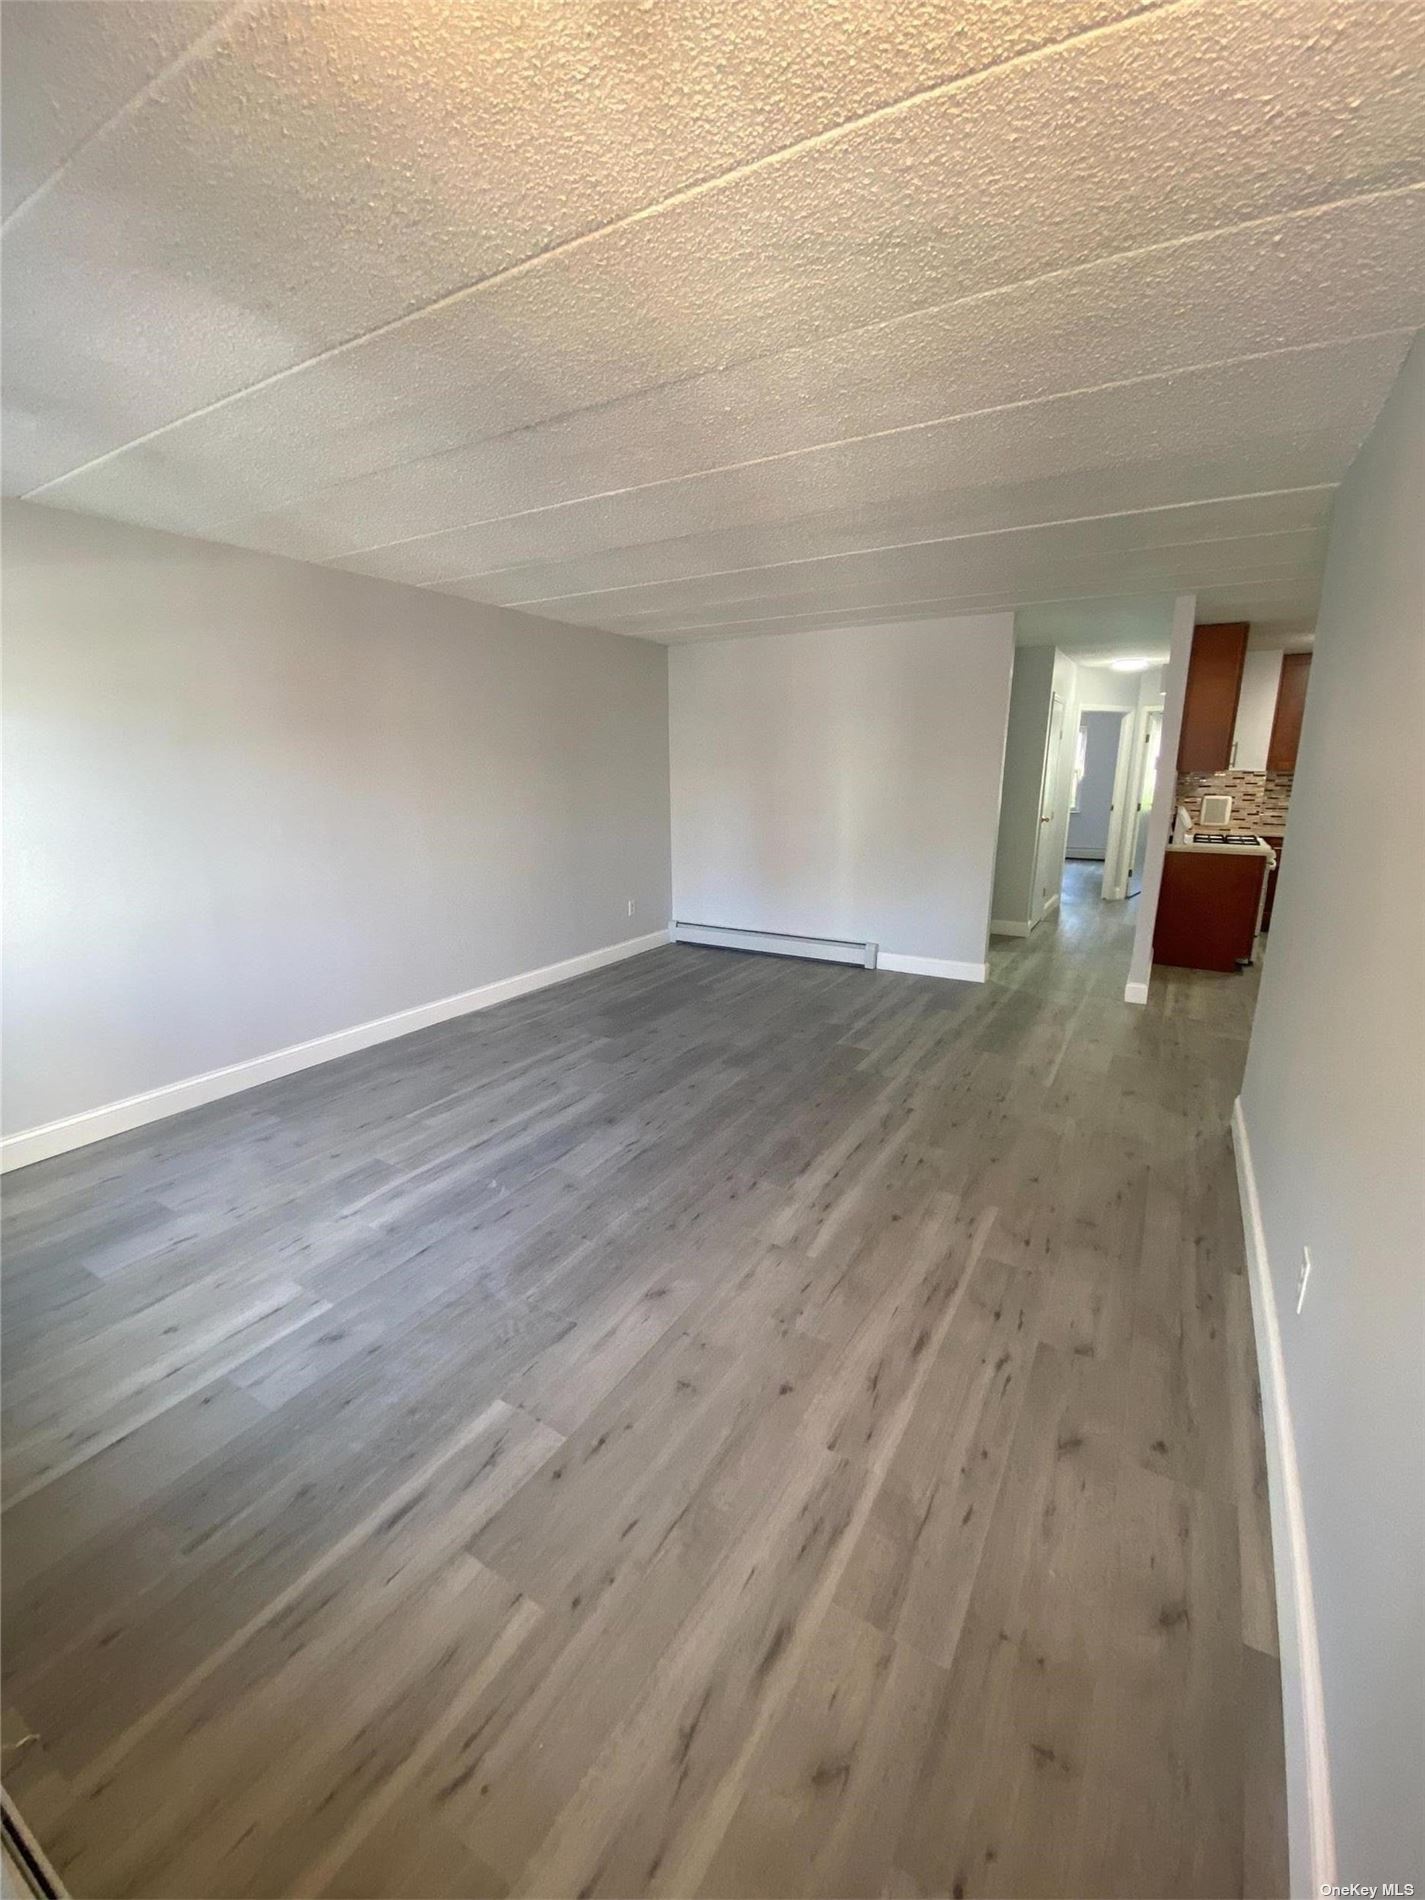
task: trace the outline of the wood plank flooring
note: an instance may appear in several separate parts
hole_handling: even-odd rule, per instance
[[[676,946],[10,1176],[5,1185],[5,1766],[12,1795],[75,1895],[1265,1895],[1285,1892],[1280,1705],[1255,1363],[1227,1127],[1255,979],[1162,975],[1146,1011],[1121,1004],[1133,908],[1094,902],[1086,867],[1071,866],[1063,913],[1025,944],[996,943],[985,987]]]

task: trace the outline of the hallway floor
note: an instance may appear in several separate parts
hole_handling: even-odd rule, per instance
[[[993,937],[990,944],[991,981],[1061,999],[1084,997],[1120,1003],[1128,973],[1139,898],[1105,903],[1101,896],[1103,864],[1088,860],[1065,860],[1059,909],[1026,939]],[[1243,1056],[1251,1026],[1268,938],[1258,937],[1258,961],[1252,968],[1233,975],[1154,966],[1150,994],[1149,1012],[1198,1023],[1207,1034],[1240,1039]]]
[[[1120,1002],[1133,911],[1071,897],[1031,941],[996,945],[983,987],[675,946],[27,1170],[6,1180],[5,1734],[9,1789],[75,1895],[1271,1895],[1286,1891],[1281,1714],[1255,1361],[1227,1120],[1242,1064],[1249,980],[1162,975],[1145,1009]]]

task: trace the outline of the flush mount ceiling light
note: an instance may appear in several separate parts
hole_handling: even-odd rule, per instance
[[[1143,658],[1115,658],[1109,662],[1110,669],[1126,673],[1145,671],[1154,663],[1151,659]]]

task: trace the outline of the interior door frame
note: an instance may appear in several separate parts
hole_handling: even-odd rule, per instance
[[[1053,909],[1058,899],[1058,883],[1051,899],[1042,895],[1046,845],[1054,829],[1058,814],[1057,791],[1053,782],[1056,771],[1061,778],[1069,702],[1058,690],[1052,692],[1046,729],[1038,806],[1029,918],[1031,930]],[[1059,718],[1059,742],[1056,749],[1054,738],[1056,710]],[[1046,801],[1054,801],[1046,816]],[[1062,882],[1062,851],[1059,877]]]
[[[1126,827],[1127,842],[1122,865],[1122,879],[1125,896],[1131,878],[1140,829],[1151,814],[1151,803],[1145,807],[1143,803],[1144,794],[1149,788],[1147,753],[1155,718],[1158,723],[1160,750],[1165,718],[1165,707],[1151,706],[1144,709],[1141,724],[1141,751],[1135,768],[1136,792],[1131,801],[1131,821]],[[1154,774],[1153,791],[1157,790],[1156,781],[1159,774]]]
[[[1104,713],[1117,715],[1120,721],[1111,794],[1109,825],[1106,840],[1101,894],[1104,901],[1119,901],[1125,896],[1127,873],[1122,861],[1123,829],[1126,817],[1139,712],[1139,707],[1085,701],[1078,708],[1079,718],[1088,713]]]

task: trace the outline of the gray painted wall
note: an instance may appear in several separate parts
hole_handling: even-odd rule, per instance
[[[984,964],[1012,648],[1012,617],[999,615],[801,633],[677,647],[670,653],[674,906],[681,920],[877,941],[886,953]]]
[[[12,1132],[664,927],[670,915],[666,652],[652,643],[560,626],[398,585],[16,502],[4,509],[5,1128]]]
[[[1303,1496],[1323,1677],[1340,1879],[1372,1882],[1425,1876],[1421,1690],[1425,1617],[1425,1218],[1422,1208],[1422,1156],[1425,1152],[1425,1024],[1419,967],[1425,915],[1420,868],[1425,785],[1421,737],[1425,706],[1425,344],[1417,340],[1393,394],[1335,501],[1290,829],[1242,1095],[1280,1324]],[[1310,1247],[1314,1266],[1302,1315],[1293,1312],[1302,1246]]]

